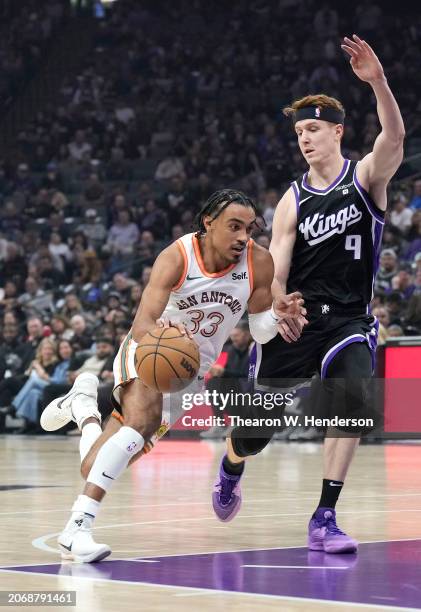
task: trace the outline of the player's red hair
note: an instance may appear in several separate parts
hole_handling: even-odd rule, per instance
[[[297,111],[302,108],[310,106],[318,106],[322,108],[331,108],[338,111],[345,113],[345,110],[341,102],[335,98],[328,96],[324,94],[318,94],[316,95],[309,95],[295,101],[289,106],[283,108],[283,114],[286,116],[294,116]]]

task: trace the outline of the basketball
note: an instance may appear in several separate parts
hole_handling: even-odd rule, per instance
[[[189,385],[196,376],[200,366],[200,355],[198,345],[187,336],[181,334],[177,328],[173,327],[165,328],[157,327],[149,332],[144,336],[136,349],[135,364],[139,377],[145,385],[157,391],[164,393],[179,391]]]

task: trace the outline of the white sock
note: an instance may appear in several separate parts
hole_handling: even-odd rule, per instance
[[[88,418],[94,417],[101,423],[101,416],[98,410],[96,397],[90,396],[80,393],[72,399],[71,410],[79,428],[82,429],[84,421]]]
[[[94,443],[102,433],[101,427],[99,423],[90,422],[83,426],[81,432],[82,434],[80,439],[79,448],[81,463],[88,453]]]
[[[112,485],[113,481],[119,477],[128,465],[130,459],[143,448],[145,441],[141,434],[132,428],[127,426],[122,426],[119,431],[108,439],[99,450],[93,465],[87,477],[87,482],[94,484],[107,492]]]
[[[85,495],[79,495],[72,507],[72,513],[70,518],[64,529],[74,529],[81,526],[74,522],[79,521],[81,518],[91,526],[96,516],[101,503]]]

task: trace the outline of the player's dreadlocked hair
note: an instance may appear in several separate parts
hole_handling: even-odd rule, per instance
[[[195,222],[198,227],[198,233],[202,235],[206,233],[204,222],[205,217],[210,216],[214,221],[232,202],[247,207],[251,207],[258,217],[260,214],[254,201],[243,193],[243,192],[231,189],[225,189],[223,190],[218,190],[211,195],[195,218]]]

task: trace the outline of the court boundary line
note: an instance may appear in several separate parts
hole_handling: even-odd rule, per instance
[[[165,585],[157,583],[141,582],[134,582],[118,580],[113,581],[105,578],[82,576],[67,576],[37,572],[33,576],[41,576],[67,578],[78,580],[88,580],[100,582],[104,582],[111,585],[116,583],[134,586],[142,585],[140,586],[160,587],[166,589],[178,589],[192,591],[196,593],[186,593],[188,594],[174,593],[173,596],[186,596],[221,595],[231,595],[281,600],[344,606],[349,606],[371,608],[382,610],[387,610],[403,612],[420,612],[420,608],[404,607],[354,602],[340,601],[325,599],[317,599],[301,597],[283,596],[245,592],[203,588],[197,587],[187,587],[176,585]],[[30,572],[15,570],[0,569],[0,572],[8,573],[23,574],[27,576]]]
[[[200,552],[147,555],[138,557],[127,557],[112,559],[109,561],[129,561],[137,559],[155,559],[158,557],[187,557],[195,555],[214,555],[227,553],[252,552],[256,550],[290,550],[294,548],[303,549],[309,547],[304,545],[302,546],[273,546],[257,548],[243,548],[235,550],[223,550]],[[57,533],[47,534],[32,541],[32,545],[39,550],[46,552],[60,553],[59,549],[52,548],[45,543],[48,540],[62,533],[59,530]],[[421,542],[421,537],[419,538],[401,538],[390,540],[365,540],[359,541],[359,544],[385,544],[393,542]],[[43,538],[45,548],[40,548],[33,543]],[[13,567],[28,567],[28,562],[23,564],[13,565]],[[51,563],[33,563],[34,566],[51,565]]]

